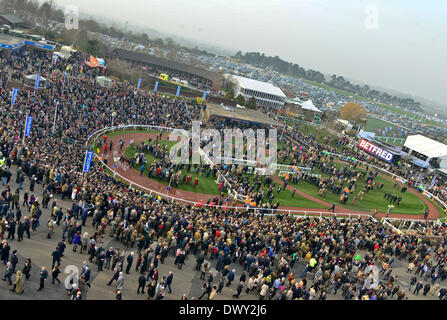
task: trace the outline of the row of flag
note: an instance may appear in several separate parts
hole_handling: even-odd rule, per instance
[[[142,78],[139,78],[137,86],[138,91],[139,90],[141,86],[142,80]],[[154,92],[157,92],[158,87],[159,83],[160,82],[156,81],[154,89]],[[181,88],[180,84],[177,89],[176,96],[178,97],[180,94]],[[205,101],[207,95],[207,91],[205,91],[202,98],[202,101]]]
[[[377,130],[378,134],[384,136],[388,134],[393,132],[393,128],[394,127],[391,126],[383,128],[378,128]],[[399,136],[407,136],[408,134],[408,130],[405,130],[399,127],[395,127],[397,133],[393,133],[394,137]]]

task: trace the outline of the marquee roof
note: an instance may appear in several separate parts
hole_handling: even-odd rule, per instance
[[[411,135],[413,136],[408,136],[404,146],[412,150],[422,154],[430,158],[438,158],[443,156],[447,156],[447,145],[444,144],[421,135]]]

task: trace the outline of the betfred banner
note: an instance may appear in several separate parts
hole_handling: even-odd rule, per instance
[[[360,143],[356,146],[375,156],[387,162],[391,163],[393,159],[394,155],[394,154],[364,139],[361,139]]]

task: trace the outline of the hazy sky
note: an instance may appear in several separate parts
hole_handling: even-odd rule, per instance
[[[236,50],[264,52],[269,55],[277,55],[285,60],[326,73],[341,75],[368,83],[420,96],[446,104],[447,100],[447,19],[447,0],[418,1],[414,0],[347,0],[188,0],[55,0],[57,4],[63,6],[70,4],[78,6],[80,11],[112,18],[122,25],[127,19],[130,24],[134,24]],[[369,6],[377,9],[378,17],[377,24],[373,23],[374,15]],[[377,30],[368,28],[364,25],[377,26]]]

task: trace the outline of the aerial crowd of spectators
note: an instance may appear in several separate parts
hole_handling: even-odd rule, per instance
[[[111,125],[113,110],[117,113],[114,118],[115,124],[144,124],[188,129],[200,110],[198,105],[186,108],[186,102],[180,99],[163,98],[151,93],[137,90],[128,84],[116,83],[111,89],[103,88],[95,81],[96,71],[82,65],[87,58],[81,53],[74,54],[69,60],[53,65],[50,60],[33,53],[26,59],[12,59],[3,63],[10,66],[13,62],[23,72],[38,73],[48,79],[47,90],[20,90],[15,105],[11,106],[11,93],[3,88],[0,97],[2,109],[1,115],[0,145],[4,161],[4,171],[10,173],[5,182],[1,198],[2,204],[9,204],[11,196],[17,190],[10,190],[8,183],[15,172],[17,183],[27,178],[31,186],[24,196],[24,205],[31,205],[27,219],[32,219],[33,229],[48,225],[48,238],[52,238],[55,225],[61,224],[69,246],[88,246],[89,262],[98,264],[98,272],[109,272],[102,264],[107,258],[107,254],[98,237],[103,234],[116,237],[126,249],[136,245],[140,255],[139,273],[149,282],[148,298],[161,299],[168,294],[164,289],[169,286],[165,278],[158,276],[157,266],[162,260],[176,257],[176,262],[182,265],[193,258],[197,273],[201,273],[204,294],[200,297],[181,297],[186,298],[217,298],[225,284],[229,288],[236,283],[236,299],[242,292],[263,299],[325,299],[336,296],[348,299],[403,299],[410,294],[407,289],[400,286],[397,276],[391,273],[396,260],[407,261],[423,274],[423,294],[436,293],[439,299],[447,299],[444,281],[446,277],[447,241],[444,227],[426,221],[425,226],[441,239],[437,241],[420,233],[409,234],[396,232],[373,219],[299,218],[278,214],[271,216],[262,211],[244,210],[238,212],[220,207],[194,206],[168,201],[130,188],[117,179],[110,177],[100,165],[95,163],[87,179],[82,173],[85,152],[84,143],[92,132]],[[61,216],[61,210],[52,208],[50,221],[39,223],[41,211],[47,207],[50,196],[71,199],[74,206]],[[93,223],[97,232],[90,236],[80,232],[87,218],[85,205],[93,207]],[[302,140],[320,150],[329,146],[319,146],[313,139],[291,132],[290,139]],[[25,119],[28,115],[34,117],[31,132],[22,145]],[[307,158],[308,147],[292,152],[292,160]],[[115,254],[109,254],[110,260],[133,255],[127,251],[123,255],[120,250]],[[35,194],[34,184],[43,185],[43,196]],[[248,190],[254,186],[244,180],[240,185]],[[372,266],[385,270],[382,278]],[[242,266],[244,271],[236,275],[236,264]],[[8,253],[3,260],[6,249],[2,250],[2,260],[9,262]],[[81,282],[77,291],[89,290]],[[301,273],[296,273],[299,264],[305,267]],[[415,285],[415,294],[421,290],[419,283]],[[126,292],[121,285],[118,291],[125,296]],[[216,272],[209,270],[212,263],[216,268]],[[346,154],[360,155],[346,149]],[[63,81],[65,72],[68,80]]]

